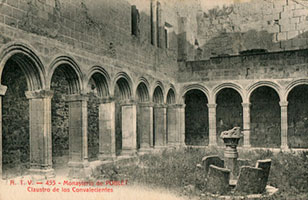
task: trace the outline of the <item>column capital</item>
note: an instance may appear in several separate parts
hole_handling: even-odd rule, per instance
[[[242,107],[245,108],[245,107],[248,108],[250,107],[251,103],[242,103]]]
[[[7,90],[7,86],[3,85],[0,85],[0,96],[4,96]]]
[[[216,108],[217,104],[207,104],[208,108]]]
[[[88,98],[88,94],[71,94],[69,95],[65,95],[65,101],[67,102],[82,101],[88,101],[89,97]]]
[[[54,91],[50,90],[35,90],[33,91],[26,91],[25,94],[26,98],[29,99],[39,99],[48,98],[52,98],[54,94]]]
[[[186,104],[174,104],[173,106],[176,108],[185,108],[186,106]]]
[[[288,102],[286,101],[281,101],[279,103],[281,108],[282,107],[287,107],[288,106]]]
[[[166,108],[169,107],[165,104],[159,104],[155,103],[154,106],[154,108]]]
[[[141,107],[154,107],[154,103],[150,102],[140,102],[137,104]]]
[[[120,105],[123,106],[128,106],[137,105],[137,102],[131,99],[126,99],[128,100],[124,100],[120,101]]]
[[[113,102],[116,100],[112,97],[100,97],[102,98],[98,98],[99,103],[104,104]]]

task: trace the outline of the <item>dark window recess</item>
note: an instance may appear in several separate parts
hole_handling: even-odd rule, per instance
[[[166,48],[170,47],[168,45],[169,42],[168,41],[168,31],[165,27],[164,31],[165,33],[165,48]]]
[[[139,28],[139,23],[140,19],[139,12],[135,5],[134,5],[132,6],[131,7],[131,25],[132,35],[139,36],[140,31]]]

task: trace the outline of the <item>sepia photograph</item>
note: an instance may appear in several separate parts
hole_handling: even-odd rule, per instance
[[[308,0],[0,0],[0,200],[187,200],[308,200]]]

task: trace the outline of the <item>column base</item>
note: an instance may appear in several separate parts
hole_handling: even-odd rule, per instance
[[[101,161],[114,161],[116,159],[116,155],[114,155],[108,154],[110,155],[106,154],[100,154],[99,156],[98,154],[98,159]]]
[[[129,149],[128,151],[128,149],[126,150],[122,149],[122,151],[120,155],[121,156],[125,156],[123,157],[128,156],[126,157],[136,156],[137,154],[137,150],[133,149],[134,150]]]
[[[284,145],[279,148],[284,151],[289,151],[290,149],[288,145]]]
[[[55,174],[54,169],[50,168],[51,169],[40,169],[30,168],[28,171],[30,176],[35,176],[33,177],[37,180],[41,180],[53,178],[55,177]]]
[[[249,144],[245,144],[244,143],[243,148],[250,148],[253,147]]]
[[[150,147],[142,147],[138,150],[138,154],[143,153],[148,153],[152,151],[154,149]]]
[[[88,178],[91,176],[92,171],[90,167],[88,162],[69,162],[68,165],[70,169],[69,172],[68,176],[71,178],[81,179]]]

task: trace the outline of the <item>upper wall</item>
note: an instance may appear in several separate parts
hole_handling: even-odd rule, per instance
[[[276,51],[300,49],[308,47],[308,2],[303,0],[236,0],[224,1],[229,3],[224,5],[208,7],[208,5],[202,5],[202,2],[209,2],[209,0],[200,0],[200,6],[186,16],[189,22],[187,26],[187,32],[192,32],[187,37],[187,60],[194,60],[207,59],[214,56],[225,55],[236,55],[240,52],[255,49],[264,49],[269,52]]]
[[[175,38],[177,27],[177,18],[174,19],[173,11],[168,8],[164,8],[162,3],[162,14],[160,27],[164,25],[166,21],[174,27],[170,32],[170,44],[168,48],[161,47],[151,44],[151,1],[147,0],[138,1],[136,0],[67,0],[2,0],[0,3],[0,47],[4,44],[11,41],[22,39],[29,43],[42,53],[48,63],[52,56],[52,49],[58,48],[65,45],[67,54],[77,54],[80,60],[91,59],[91,56],[104,58],[112,63],[119,62],[119,66],[134,72],[147,73],[165,79],[176,76],[174,72],[177,70],[177,41]],[[137,22],[139,25],[138,32],[138,36],[132,34],[132,18],[131,20],[132,5],[135,5],[139,12]],[[49,44],[40,43],[36,36],[48,39]],[[163,32],[161,32],[161,38],[164,39]]]

